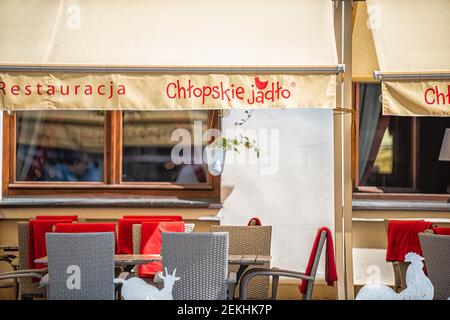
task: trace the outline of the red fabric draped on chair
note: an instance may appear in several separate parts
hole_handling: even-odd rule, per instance
[[[162,232],[184,232],[184,222],[180,221],[168,222],[149,222],[147,221],[142,223],[141,242],[141,254],[160,254],[162,241]],[[162,271],[162,266],[161,262],[154,262],[139,267],[139,277],[148,277],[152,278],[157,272]]]
[[[441,235],[450,235],[450,228],[438,227],[434,228],[432,228],[432,229],[434,233],[434,234]]]
[[[58,215],[54,216],[44,215],[38,215],[37,217],[36,215],[36,220],[69,220],[74,222],[78,221],[78,216],[76,215]]]
[[[144,219],[161,220],[180,221],[184,220],[183,219],[182,216],[172,215],[166,215],[148,216],[142,216],[136,215],[138,216],[129,215],[125,215],[121,218],[124,219]]]
[[[40,264],[35,264],[34,260],[47,256],[45,234],[48,232],[53,232],[53,227],[59,223],[71,223],[71,220],[55,219],[57,220],[30,220],[29,223],[30,233],[29,231],[30,238],[29,249],[29,267],[32,269],[39,268],[43,268],[47,266]]]
[[[118,220],[118,252],[121,254],[133,254],[132,228],[132,224],[141,224],[145,221],[182,221],[182,216],[172,216],[166,215],[164,216],[125,216]]]
[[[116,245],[115,245],[117,253],[117,246],[116,223],[58,223],[55,227],[55,232],[62,233],[84,233],[107,232],[112,232],[114,233]]]
[[[317,232],[311,252],[310,256],[305,273],[305,275],[311,275],[313,264],[317,254],[321,255],[321,252],[317,252],[321,235],[324,230],[327,235],[326,240],[325,257],[326,255],[325,264],[325,280],[329,286],[333,286],[337,279],[337,273],[334,254],[334,247],[332,238],[332,234],[329,228],[325,227],[321,227]],[[299,287],[301,293],[305,295],[307,288],[308,284],[308,280],[302,280],[302,281]]]
[[[422,256],[422,252],[419,240],[418,233],[431,228],[432,223],[421,220],[390,220],[388,227],[388,234],[386,258],[387,261],[404,261],[405,255],[410,252],[416,253]]]
[[[260,226],[262,225],[261,220],[257,217],[253,217],[248,221],[247,226]]]

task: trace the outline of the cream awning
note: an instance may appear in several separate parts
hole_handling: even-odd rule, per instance
[[[0,108],[5,109],[118,109],[153,110],[247,108],[273,107],[278,108],[297,108],[302,107],[335,108],[336,74],[343,69],[338,64],[334,34],[333,0],[289,0],[275,1],[247,0],[212,1],[208,0],[183,1],[173,0],[136,0],[132,2],[121,0],[65,0],[9,0],[0,2]]]
[[[382,83],[383,114],[389,115],[412,116],[450,116],[450,0],[367,0],[367,9],[378,61],[380,69],[375,75]]]
[[[366,2],[362,1],[354,2],[354,19],[352,39],[352,78],[353,82],[373,83],[378,81],[373,76],[374,72],[379,70],[372,33],[368,21],[368,16]]]

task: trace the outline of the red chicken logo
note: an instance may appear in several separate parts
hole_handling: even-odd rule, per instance
[[[255,77],[255,83],[256,87],[260,90],[262,90],[266,88],[268,84],[268,81],[262,81],[258,78],[260,77]]]

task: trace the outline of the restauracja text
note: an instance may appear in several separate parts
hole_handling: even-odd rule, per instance
[[[81,85],[82,84],[67,85],[69,84],[61,85],[56,85],[36,83],[32,85],[28,84],[21,86],[16,84],[9,86],[4,82],[0,81],[0,94],[6,95],[9,94],[16,96],[24,95],[29,96],[33,94],[53,96],[58,95],[64,96],[75,95],[82,95],[89,96],[96,95],[103,96],[111,100],[116,95],[118,96],[126,94],[126,87],[123,85],[117,85],[112,82],[108,84],[91,85],[87,84]]]

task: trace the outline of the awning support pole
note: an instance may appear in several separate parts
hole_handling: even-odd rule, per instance
[[[342,194],[343,190],[342,185],[342,176],[343,172],[342,167],[342,154],[343,150],[342,145],[342,124],[343,112],[338,112],[333,118],[333,127],[334,181],[334,220],[336,263],[338,278],[336,285],[337,300],[346,300],[345,275],[344,232],[344,228]],[[342,40],[343,36],[342,27],[342,1],[335,1],[334,17],[335,35],[338,59],[340,63],[342,60]],[[337,81],[336,96],[336,103],[337,109],[344,109],[343,102],[342,78],[338,77]]]
[[[346,279],[346,298],[349,300],[354,300],[354,285],[353,262],[353,244],[352,221],[353,216],[352,211],[353,182],[352,173],[352,135],[353,113],[348,113],[343,116],[344,120],[343,135],[343,204],[344,226],[345,271]],[[353,109],[353,101],[352,66],[352,41],[353,19],[353,2],[350,0],[345,0],[343,9],[344,19],[343,35],[344,39],[344,51],[343,62],[348,65],[347,71],[344,75],[344,107],[348,109]]]
[[[343,112],[334,115],[334,170],[335,224],[336,260],[338,275],[337,291],[338,299],[354,299],[353,267],[352,246],[352,193],[353,189],[352,174],[352,126],[353,112]],[[349,0],[342,0],[339,5],[335,10],[335,26],[336,44],[338,51],[338,60],[346,64],[346,71],[343,78],[338,81],[337,98],[337,107],[346,110],[352,110],[352,67],[351,63],[352,59],[352,2]]]

